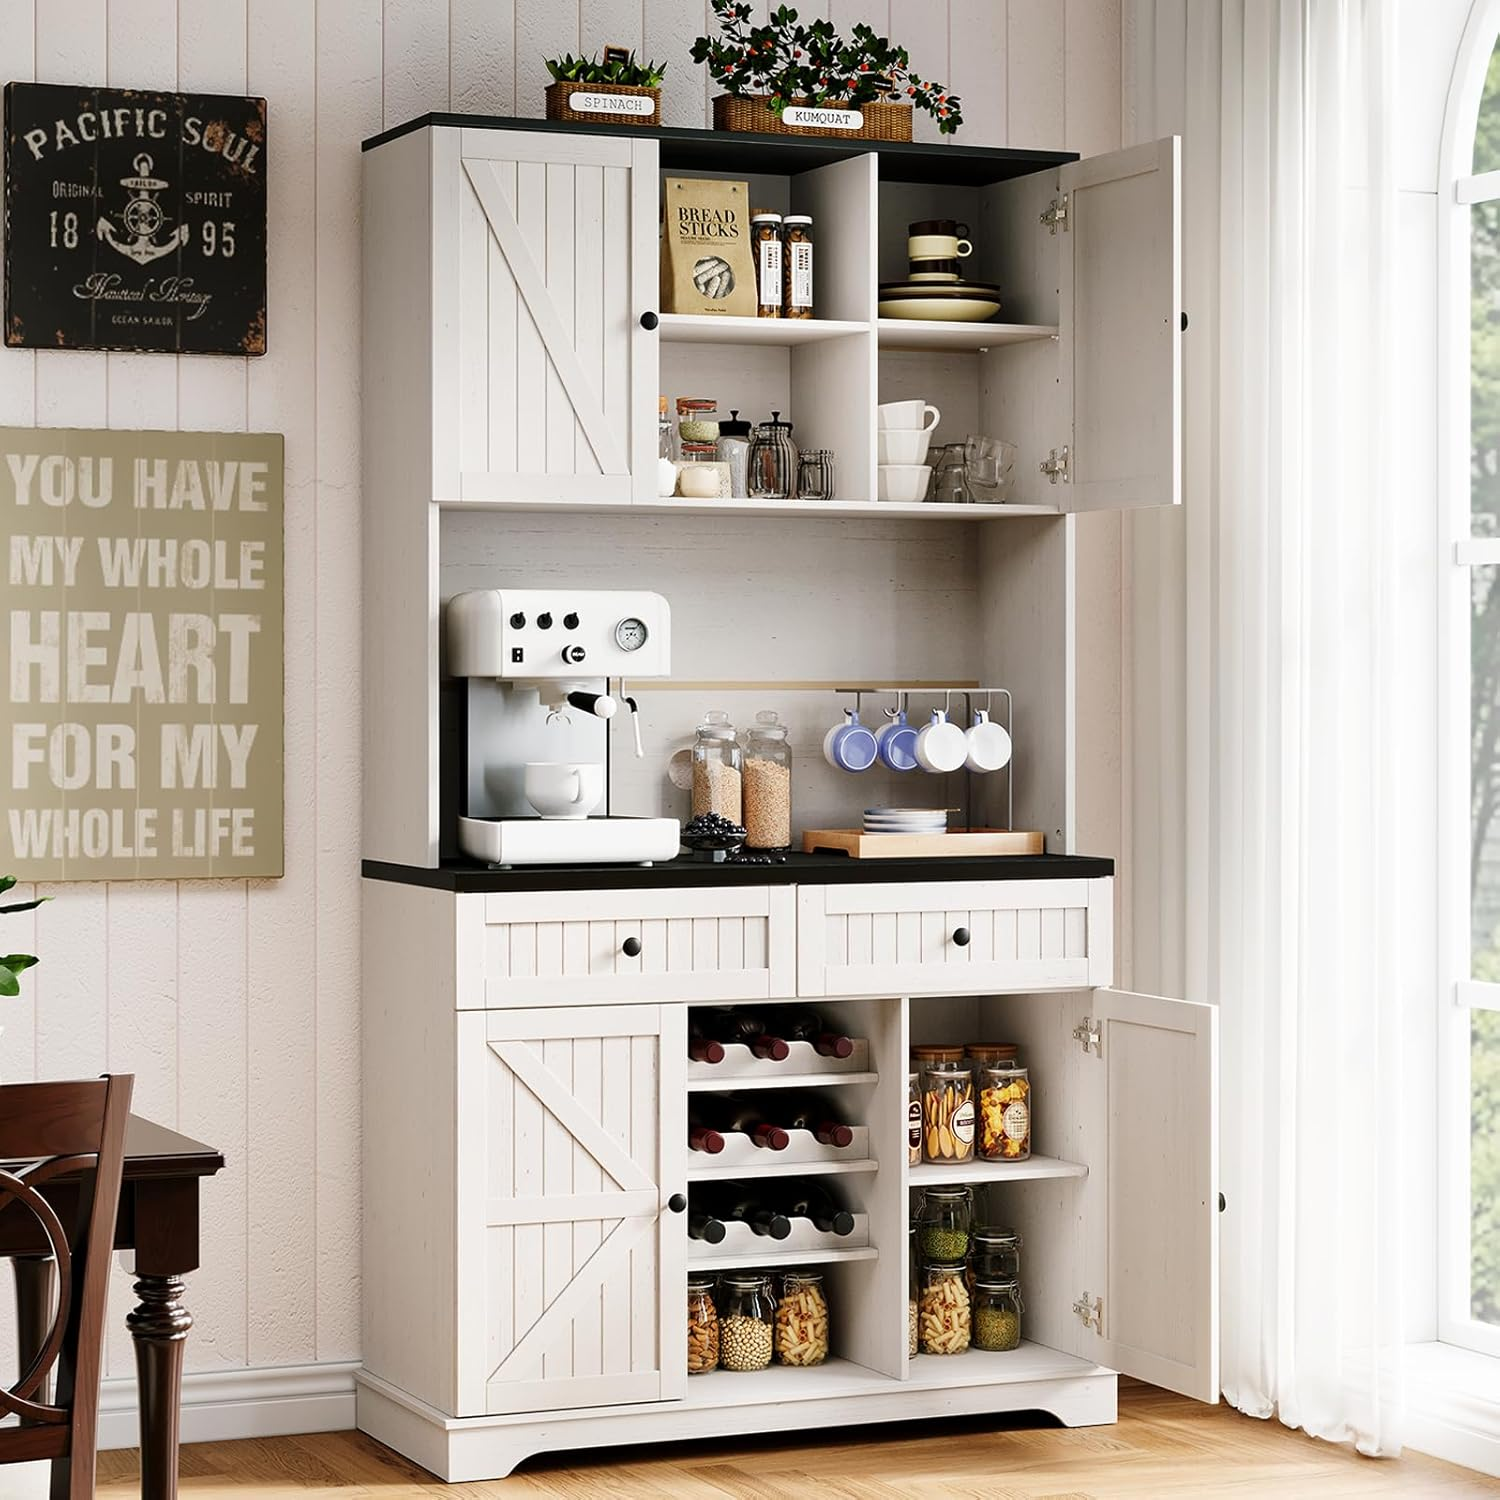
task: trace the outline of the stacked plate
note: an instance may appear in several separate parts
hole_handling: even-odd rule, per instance
[[[867,834],[911,834],[922,835],[947,833],[948,809],[916,809],[876,807],[864,810],[863,831]]]
[[[992,284],[962,281],[955,275],[950,281],[913,281],[880,284],[878,299],[878,315],[883,318],[967,322],[988,321],[1000,313],[1000,289]]]

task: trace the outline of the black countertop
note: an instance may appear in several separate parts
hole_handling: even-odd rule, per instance
[[[687,855],[651,866],[615,865],[527,866],[495,871],[470,860],[449,860],[435,869],[365,860],[361,872],[367,878],[421,886],[458,893],[694,888],[804,884],[1089,878],[1111,876],[1115,871],[1112,859],[1073,855],[1052,855],[860,860],[836,853],[788,853],[784,863],[767,865],[702,862]]]

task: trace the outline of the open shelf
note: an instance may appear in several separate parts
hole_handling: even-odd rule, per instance
[[[1057,338],[1057,326],[1001,323],[973,323],[882,318],[876,323],[880,349],[944,352],[977,351],[1010,344]]]
[[[782,1075],[745,1076],[719,1078],[690,1078],[687,1084],[688,1092],[732,1090],[736,1093],[754,1089],[778,1088],[797,1089],[843,1085],[876,1083],[879,1075],[872,1071],[848,1072],[789,1073]]]
[[[488,510],[535,514],[558,513],[605,513],[615,515],[662,515],[671,514],[793,517],[797,518],[869,518],[939,520],[986,522],[1027,517],[1057,517],[1064,513],[1055,507],[1017,504],[943,504],[920,502],[881,502],[873,500],[826,501],[723,499],[702,500],[674,497],[636,503],[581,500],[495,500],[473,499],[439,503],[442,507],[465,511]]]
[[[823,319],[797,319],[662,313],[659,324],[660,337],[666,342],[788,347],[866,333],[870,327],[869,323]]]
[[[995,1162],[976,1159],[964,1164],[946,1164],[925,1163],[908,1169],[908,1180],[911,1187],[947,1183],[998,1183],[1002,1182],[1087,1177],[1089,1168],[1083,1164],[1034,1154],[1024,1161]]]
[[[734,1180],[782,1175],[802,1177],[807,1176],[872,1173],[878,1170],[878,1160],[868,1158],[859,1158],[847,1161],[832,1160],[797,1162],[784,1162],[779,1159],[783,1153],[765,1151],[760,1154],[768,1160],[754,1163],[730,1163],[722,1165],[690,1165],[687,1172],[687,1180],[691,1182]]]
[[[876,1246],[855,1246],[842,1249],[817,1248],[802,1250],[775,1250],[750,1252],[731,1256],[689,1254],[687,1265],[688,1271],[717,1272],[744,1269],[792,1267],[850,1261],[876,1260],[880,1254]]]

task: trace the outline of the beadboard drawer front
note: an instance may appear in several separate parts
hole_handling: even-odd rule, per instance
[[[461,917],[459,1009],[639,1001],[730,1001],[788,997],[796,993],[795,931],[796,901],[793,888],[744,887],[731,889],[497,894],[468,898],[469,914]]]
[[[1060,880],[846,885],[799,888],[798,939],[798,994],[813,996],[988,993],[1080,988],[1108,984],[1112,977],[1112,879]]]

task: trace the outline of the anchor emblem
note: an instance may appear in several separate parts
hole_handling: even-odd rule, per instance
[[[165,241],[157,242],[156,237],[163,227],[166,217],[156,195],[169,187],[169,182],[151,175],[154,159],[144,152],[134,159],[135,175],[121,179],[121,183],[130,193],[121,216],[125,229],[132,239],[122,237],[108,216],[101,216],[97,224],[97,237],[122,254],[143,265],[172,252],[186,243],[190,232],[188,225],[180,226],[169,234]]]

